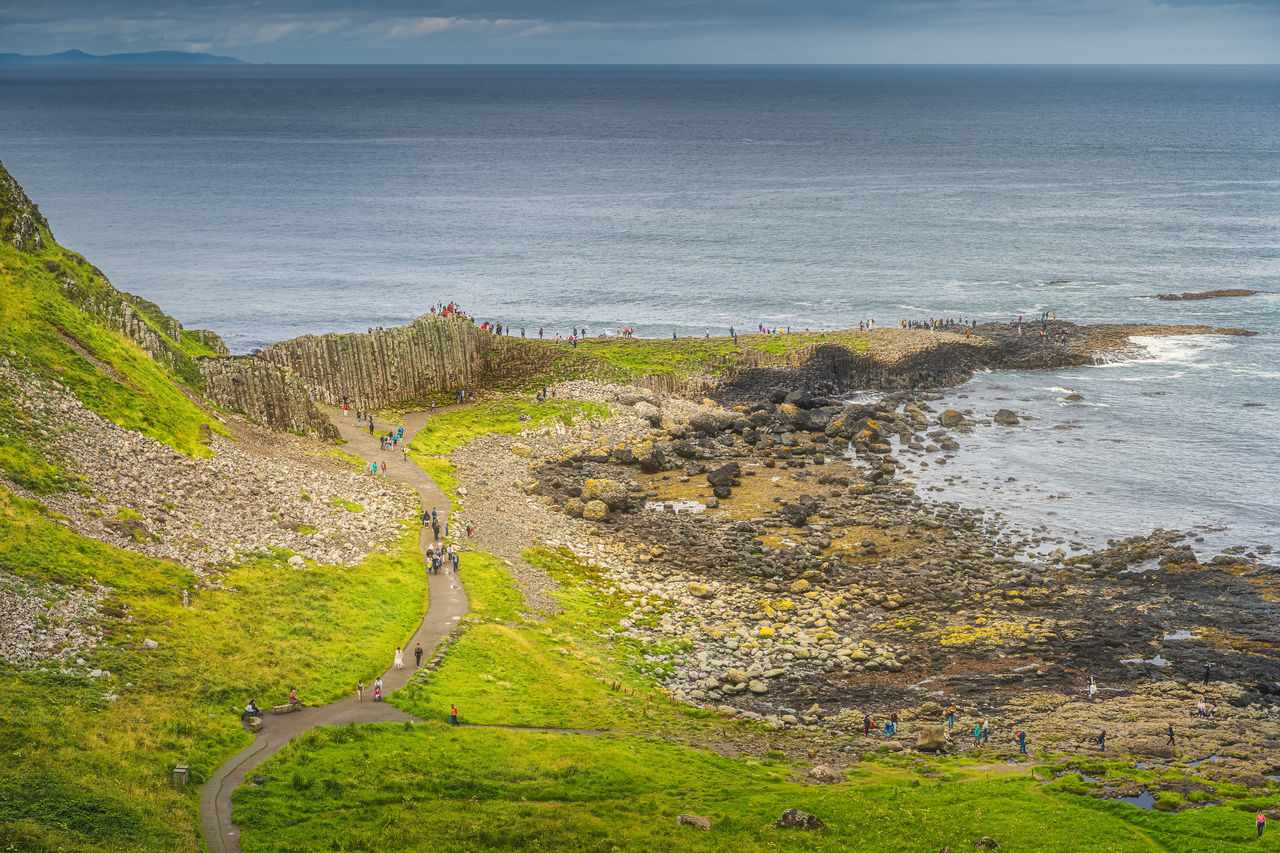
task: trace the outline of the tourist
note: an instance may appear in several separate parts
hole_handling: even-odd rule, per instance
[[[1261,811],[1259,811],[1256,816],[1255,823],[1257,831],[1257,835],[1259,839],[1261,838],[1267,821],[1265,814]]]
[[[397,647],[394,656],[394,665],[395,669],[399,670],[403,669],[403,651],[401,647]]]
[[[973,731],[973,734],[975,742],[975,747],[979,746],[982,736],[982,727],[981,723],[977,723]]]
[[[242,721],[248,718],[262,716],[259,708],[256,704],[256,700],[251,699],[245,708],[241,715]]]
[[[1208,717],[1211,719],[1215,718],[1218,707],[1215,703],[1211,703],[1208,710]]]
[[[1106,747],[1106,740],[1107,734],[1105,729],[1103,729],[1097,738],[1097,743],[1098,741],[1100,747],[1100,751],[1105,751]]]
[[[415,655],[415,667],[420,669],[421,665],[421,661],[423,654],[423,650],[420,644],[416,644],[414,653]]]
[[[1097,687],[1095,677],[1091,674],[1089,677],[1088,694],[1089,700],[1093,701],[1097,692]]]
[[[374,701],[378,702],[382,701],[382,692],[383,686],[382,679],[380,676],[375,679],[374,686]]]
[[[474,531],[472,523],[469,520],[466,524],[465,529],[468,539],[473,538]]]
[[[1197,711],[1197,716],[1201,718],[1205,717],[1207,709],[1206,704],[1202,697],[1197,703],[1196,707]]]
[[[949,706],[946,712],[946,722],[948,731],[952,730],[954,727],[956,719],[956,710],[955,706]]]
[[[450,722],[454,727],[459,725],[457,704],[451,704],[450,709]]]
[[[869,735],[870,730],[874,727],[875,724],[868,714],[864,714],[863,724],[864,730],[864,737]]]
[[[1026,735],[1025,731],[1019,731],[1017,735],[1017,739],[1019,746],[1019,753],[1025,755],[1026,754]]]
[[[1211,673],[1211,668],[1215,665],[1211,662],[1205,662],[1203,665],[1203,684],[1209,684]]]
[[[984,719],[981,724],[981,728],[982,742],[984,746],[988,744],[989,740],[989,727],[988,720]]]
[[[1174,728],[1171,723],[1169,724],[1166,731],[1167,737],[1166,746],[1176,746]]]
[[[363,681],[359,680],[357,684],[356,691],[357,700],[362,702],[364,688]]]

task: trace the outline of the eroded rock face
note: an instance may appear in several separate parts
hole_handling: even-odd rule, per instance
[[[0,165],[0,238],[20,251],[36,251],[46,248],[41,229],[48,231],[48,223],[14,178]]]

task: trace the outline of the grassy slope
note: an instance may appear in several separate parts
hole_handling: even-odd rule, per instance
[[[100,623],[107,642],[82,656],[87,668],[109,669],[111,677],[98,680],[51,671],[19,671],[0,660],[0,815],[0,850],[200,850],[195,786],[176,792],[166,781],[174,764],[188,763],[197,782],[249,740],[232,709],[254,696],[264,705],[283,698],[292,686],[308,701],[332,700],[385,668],[389,650],[404,642],[424,611],[425,587],[415,533],[408,533],[354,569],[332,566],[287,567],[288,553],[256,554],[224,578],[231,590],[196,590],[197,578],[181,566],[79,537],[47,516],[44,506],[0,489],[0,572],[26,579],[56,597],[60,588],[102,583],[113,591]],[[212,421],[187,394],[200,385],[190,357],[213,353],[190,333],[167,343],[175,372],[171,374],[131,340],[103,326],[77,305],[114,305],[124,298],[79,255],[60,249],[41,222],[46,249],[26,253],[0,242],[0,350],[18,372],[61,384],[97,413],[190,455],[209,453],[199,440],[201,424]],[[0,382],[0,473],[40,496],[80,485],[49,449],[49,435],[66,427],[53,414],[25,411],[12,403],[17,388]],[[129,297],[137,316],[158,332],[170,324],[157,306]],[[145,638],[159,642],[157,650],[132,649]],[[190,609],[179,605],[183,589],[191,589]],[[8,196],[0,198],[0,217],[6,215]]]
[[[0,243],[0,348],[20,370],[31,371],[68,387],[85,405],[127,429],[136,429],[188,455],[208,453],[199,442],[200,425],[212,420],[178,388],[173,378],[130,339],[99,325],[67,299],[59,276],[73,275],[81,292],[105,294],[111,287],[80,259],[48,240],[49,248],[37,253],[24,253]],[[40,494],[65,488],[68,481],[60,463],[41,450],[41,428],[58,428],[58,423],[41,424],[34,416],[16,413],[7,405],[0,442],[0,469],[15,482]],[[6,398],[13,395],[13,388],[0,388]],[[59,272],[46,268],[46,261]]]
[[[189,609],[180,606],[181,589],[194,587],[195,578],[182,567],[83,539],[42,516],[39,505],[0,491],[0,569],[25,578],[77,585],[91,577],[115,590],[113,599],[128,607],[128,618],[106,620],[110,637],[105,647],[83,655],[91,665],[112,671],[111,679],[97,680],[48,672],[19,672],[0,680],[0,751],[10,758],[0,768],[0,849],[44,850],[200,850],[194,786],[178,793],[165,783],[174,764],[188,763],[197,782],[249,740],[232,709],[254,695],[262,705],[283,699],[291,687],[312,703],[336,698],[386,668],[388,651],[403,642],[423,614],[424,584],[415,533],[406,533],[386,554],[376,553],[355,569],[317,565],[303,571],[286,566],[287,553],[265,554],[230,572],[226,582],[237,591],[193,590]],[[160,643],[156,651],[123,649],[146,638]],[[120,695],[113,703],[102,698],[110,690]]]
[[[820,344],[838,344],[857,351],[868,351],[872,346],[870,335],[846,331],[823,333],[796,332],[776,335],[740,334],[736,343],[729,337],[667,339],[613,338],[590,338],[582,340],[575,350],[564,343],[555,369],[563,376],[590,375],[622,381],[631,381],[644,376],[673,376],[682,380],[698,373],[718,374],[737,364],[760,354],[781,356]],[[542,346],[557,346],[543,342]]]

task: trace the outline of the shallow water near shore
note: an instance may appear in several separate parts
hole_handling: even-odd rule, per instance
[[[942,465],[908,462],[908,469],[931,500],[945,499],[997,511],[1023,530],[1045,529],[1055,536],[1090,547],[1157,528],[1185,530],[1205,539],[1191,544],[1202,559],[1232,545],[1280,547],[1280,443],[1276,421],[1280,389],[1280,342],[1275,338],[1186,337],[1134,339],[1146,349],[1146,356],[1094,366],[1045,372],[997,372],[981,374],[964,385],[948,390],[934,408],[953,408],[987,418],[1006,407],[1023,418],[1019,426],[978,425],[956,437],[962,448]]]

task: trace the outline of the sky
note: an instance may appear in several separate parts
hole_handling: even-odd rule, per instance
[[[930,63],[1086,63],[1280,63],[1280,0],[531,0],[54,0],[22,3],[0,0],[0,52],[49,53],[75,48],[94,53],[181,50],[229,55],[253,62],[294,63]]]

